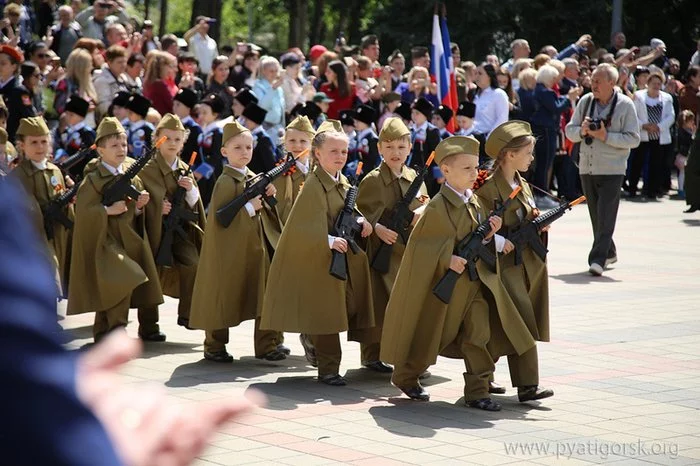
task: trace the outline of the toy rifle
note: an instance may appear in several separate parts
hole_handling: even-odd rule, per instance
[[[408,188],[403,198],[396,203],[391,212],[389,221],[386,227],[393,231],[397,232],[405,244],[408,242],[408,229],[414,217],[414,213],[409,207],[411,202],[415,199],[435,157],[435,152],[433,151],[427,161]],[[389,272],[389,266],[393,248],[393,245],[380,240],[380,244],[370,266],[375,270],[382,274]]]
[[[73,229],[73,221],[70,220],[65,211],[65,207],[71,202],[77,193],[79,186],[77,182],[72,187],[64,192],[60,195],[50,200],[42,209],[44,228],[48,241],[54,239],[54,224],[59,223],[67,229]]]
[[[171,210],[163,220],[163,227],[161,241],[155,259],[156,265],[167,267],[173,266],[173,244],[176,233],[182,240],[186,239],[186,233],[183,227],[186,222],[196,222],[198,219],[198,214],[189,209],[185,205],[185,201],[187,190],[180,185],[176,189],[171,201]],[[198,154],[196,151],[192,153],[187,169],[180,169],[176,172],[178,177],[184,177],[191,173],[191,167],[194,163]]]
[[[354,211],[358,190],[359,177],[362,170],[363,162],[360,161],[357,166],[354,178],[345,198],[345,203],[343,208],[336,219],[332,231],[332,235],[346,240],[352,252],[356,254],[361,250],[354,239],[355,234],[362,231],[362,225],[357,222],[357,217]],[[332,257],[329,274],[340,280],[347,280],[347,258],[346,254],[332,249]]]
[[[124,200],[126,196],[136,201],[141,193],[132,183],[133,178],[142,170],[155,153],[160,146],[167,140],[167,136],[163,136],[157,141],[153,147],[127,169],[124,174],[118,175],[105,186],[102,193],[102,203],[105,207],[111,205],[118,201]]]
[[[469,277],[472,281],[478,280],[478,274],[476,268],[476,262],[480,259],[485,262],[490,269],[495,272],[497,259],[495,255],[489,251],[483,243],[491,228],[489,221],[491,217],[502,217],[510,202],[515,198],[522,188],[518,186],[513,190],[509,196],[501,206],[494,210],[492,214],[473,231],[460,241],[455,249],[455,254],[467,260],[466,267],[468,271]],[[433,294],[443,302],[449,304],[455,286],[460,275],[452,269],[449,269],[433,289]]]
[[[73,173],[71,170],[79,164],[85,161],[86,158],[93,153],[96,148],[96,144],[92,144],[91,146],[85,147],[74,154],[57,163],[56,164],[63,174],[72,174],[75,179],[74,181],[79,184],[79,182],[82,178],[82,173]]]
[[[515,265],[520,265],[522,262],[522,254],[525,247],[529,245],[535,253],[544,261],[548,251],[540,236],[542,230],[560,218],[569,210],[574,206],[587,200],[584,195],[572,201],[564,201],[557,207],[541,214],[532,220],[525,222],[515,230],[507,235],[507,239],[514,245]]]
[[[297,159],[289,152],[286,161],[265,173],[258,175],[248,182],[244,192],[216,211],[216,217],[219,223],[226,228],[230,225],[233,219],[239,211],[248,201],[262,195],[262,198],[269,207],[273,207],[278,203],[274,196],[266,196],[265,192],[269,184],[288,170],[293,166]]]

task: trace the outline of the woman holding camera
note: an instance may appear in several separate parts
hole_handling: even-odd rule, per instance
[[[394,92],[399,93],[402,101],[410,105],[419,98],[424,97],[436,107],[439,107],[441,104],[437,96],[437,89],[435,83],[431,82],[429,73],[426,68],[419,66],[414,66],[408,74],[407,82],[398,84]]]
[[[350,81],[348,69],[344,62],[338,60],[334,60],[327,64],[325,71],[325,76],[327,81],[321,85],[320,91],[325,93],[328,97],[333,100],[329,105],[328,111],[326,112],[329,119],[339,119],[340,111],[354,108],[357,98],[355,84]]]

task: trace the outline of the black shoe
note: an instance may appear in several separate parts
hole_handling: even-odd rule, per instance
[[[364,367],[373,371],[381,373],[393,373],[393,368],[389,365],[381,361],[372,361],[370,362],[363,362]]]
[[[425,371],[419,375],[418,379],[421,380],[427,379],[431,377],[431,375],[432,375],[430,371],[427,370]]]
[[[204,359],[214,362],[221,363],[229,363],[233,362],[234,357],[227,352],[228,351],[223,350],[216,352],[210,352],[204,351]]]
[[[413,387],[407,388],[397,387],[406,395],[412,400],[423,401],[429,401],[430,395],[420,384]]]
[[[269,361],[278,361],[286,359],[286,355],[282,352],[276,349],[273,350],[263,355],[259,356],[254,356],[258,359],[263,359]]]
[[[506,388],[494,382],[489,382],[489,393],[492,394],[505,394],[506,392]]]
[[[291,353],[291,349],[285,345],[283,344],[278,344],[276,350],[286,355],[290,355]]]
[[[699,210],[700,208],[700,206],[695,205],[691,205],[688,209],[683,212],[686,213],[693,213]]]
[[[540,388],[537,386],[529,386],[525,387],[518,387],[518,398],[520,402],[524,402],[538,400],[550,397],[554,395],[553,390],[549,389]]]
[[[143,334],[139,333],[139,338],[144,341],[153,342],[165,342],[166,340],[166,335],[159,331],[158,331],[148,334]]]
[[[553,199],[549,197],[543,195],[539,196],[535,195],[535,201],[537,208],[543,211],[549,210],[558,207],[559,203]]]
[[[180,326],[181,326],[189,330],[194,330],[194,328],[190,327],[189,324],[189,319],[182,317],[178,317],[177,321],[177,325]]]
[[[346,379],[342,376],[338,374],[329,374],[318,377],[318,381],[332,386],[343,386],[347,385]]]
[[[315,350],[308,336],[304,334],[300,334],[299,337],[305,353],[305,357],[311,366],[312,364],[313,368],[318,366],[317,361]]]
[[[467,404],[470,407],[479,409],[487,411],[500,411],[501,407],[500,403],[496,402],[489,398],[483,398],[478,400],[468,401]]]

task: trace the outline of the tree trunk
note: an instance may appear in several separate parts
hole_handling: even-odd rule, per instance
[[[191,21],[190,20],[191,25],[195,25],[195,18],[201,15],[217,19],[216,23],[210,25],[209,36],[218,42],[220,38],[220,21],[222,9],[222,0],[208,0],[204,1],[197,1],[193,2]]]
[[[349,23],[347,27],[348,29],[348,39],[349,43],[358,43],[361,41],[360,30],[360,24],[363,7],[365,3],[363,0],[352,0],[350,4]]]
[[[309,37],[311,46],[318,44],[322,41],[324,31],[323,16],[325,4],[325,0],[314,0],[314,11],[310,35]]]
[[[158,28],[160,37],[161,36],[167,33],[167,18],[168,4],[168,0],[161,0],[161,7],[159,23]],[[151,0],[146,0],[147,4]]]
[[[308,7],[308,0],[288,0],[287,3],[289,14],[289,28],[288,47],[297,47],[304,48],[307,35]]]

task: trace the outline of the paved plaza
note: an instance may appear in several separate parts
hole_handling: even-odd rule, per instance
[[[329,464],[375,465],[552,464],[700,464],[700,214],[683,214],[684,203],[666,199],[660,202],[622,202],[615,238],[620,260],[601,278],[588,275],[586,259],[592,238],[586,205],[578,206],[554,225],[550,234],[551,342],[539,344],[541,385],[555,390],[554,398],[522,405],[510,383],[505,358],[497,364],[496,381],[508,386],[508,394],[496,397],[503,405],[503,411],[491,414],[463,406],[463,362],[441,358],[425,383],[431,395],[430,403],[411,402],[389,383],[389,376],[372,373],[361,368],[358,343],[345,342],[342,369],[349,382],[346,387],[331,387],[316,382],[316,370],[307,364],[296,333],[286,335],[293,356],[282,362],[265,362],[253,358],[252,321],[232,330],[229,351],[236,358],[233,364],[219,364],[202,360],[203,332],[176,327],[176,301],[168,298],[161,308],[161,326],[169,341],[147,345],[143,357],[129,364],[123,373],[131,381],[161,384],[171,398],[181,404],[237,396],[252,387],[267,394],[268,405],[220,430],[197,462],[197,466],[256,464],[322,465]],[[60,322],[71,332],[70,348],[78,348],[91,341],[92,314],[68,317]],[[135,310],[127,332],[136,337]]]

